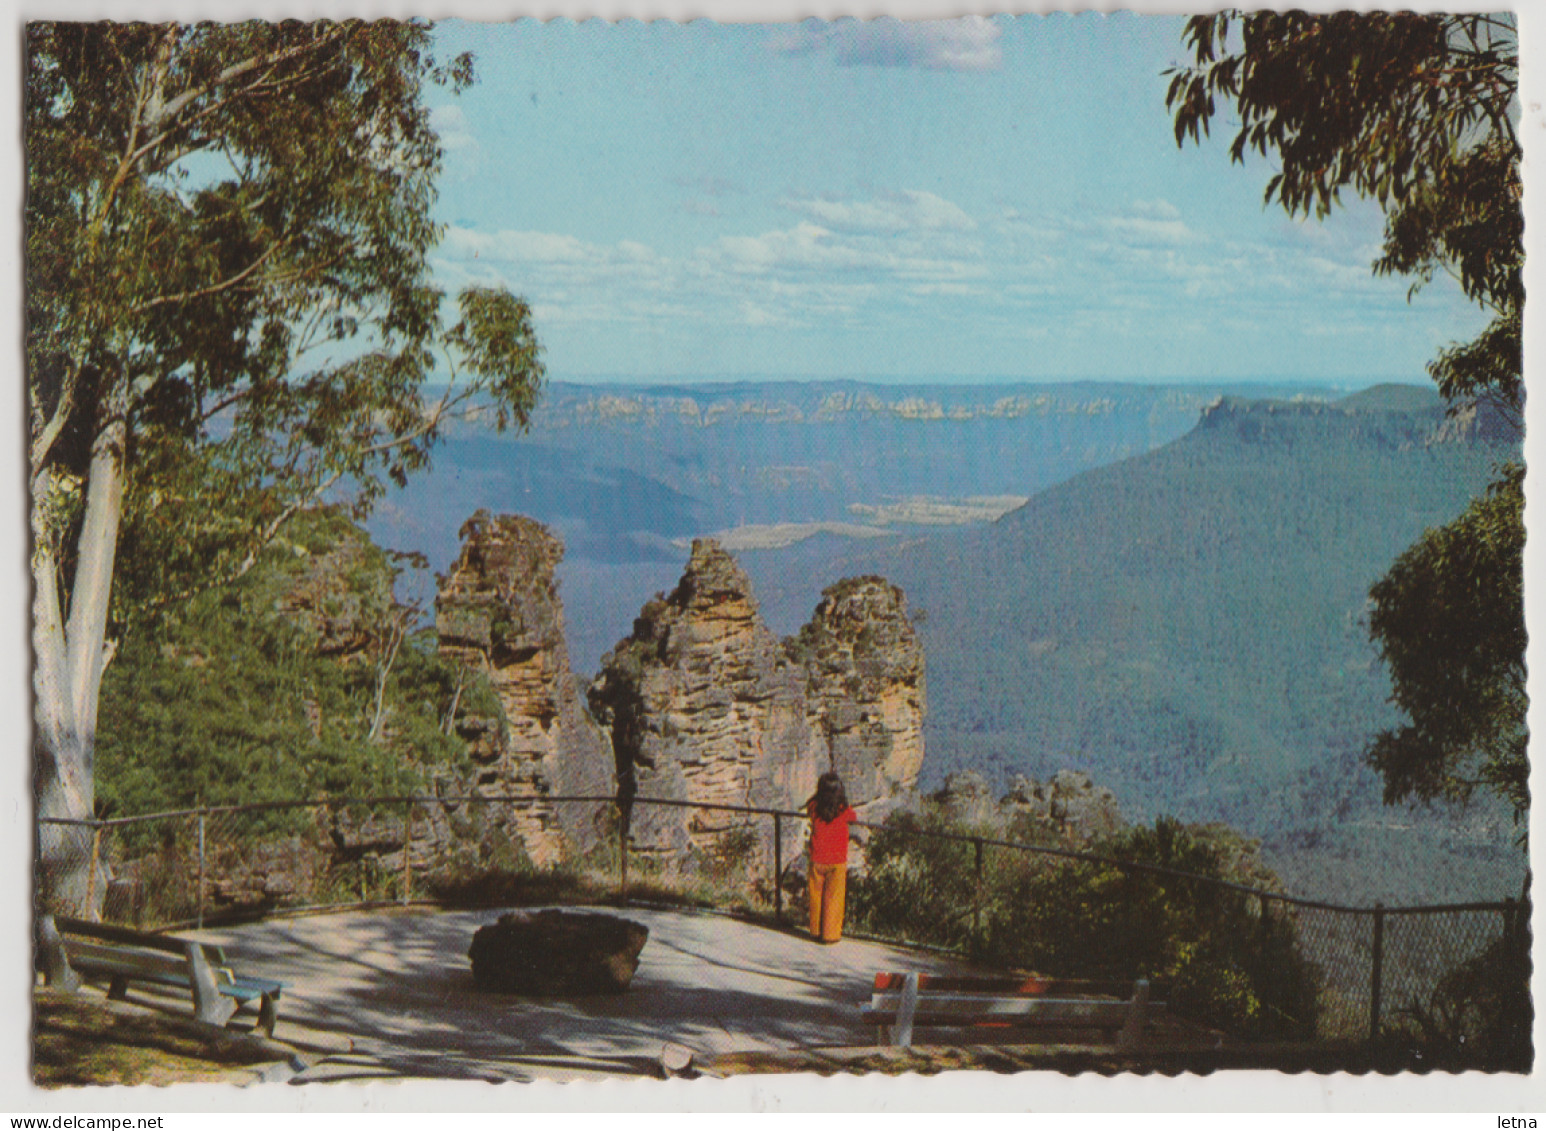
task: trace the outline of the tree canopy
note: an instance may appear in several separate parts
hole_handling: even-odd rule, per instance
[[[1473,343],[1442,352],[1429,369],[1445,396],[1493,394],[1517,413],[1522,395],[1519,342],[1523,252],[1519,142],[1516,135],[1518,50],[1516,26],[1511,14],[1329,13],[1224,12],[1188,20],[1186,34],[1196,65],[1174,71],[1167,95],[1179,144],[1206,136],[1223,100],[1240,116],[1229,150],[1232,161],[1243,163],[1247,152],[1277,156],[1281,168],[1268,180],[1264,198],[1294,215],[1327,215],[1345,190],[1379,201],[1387,215],[1383,253],[1374,263],[1375,273],[1409,275],[1416,289],[1443,270],[1455,276],[1466,295],[1495,313],[1494,325]]]
[[[1347,190],[1378,201],[1386,213],[1384,244],[1373,271],[1410,278],[1412,292],[1445,271],[1493,320],[1476,339],[1444,348],[1429,365],[1429,374],[1454,405],[1486,400],[1515,424],[1521,423],[1523,262],[1516,23],[1512,14],[1229,12],[1189,19],[1185,34],[1194,65],[1175,69],[1167,94],[1178,145],[1206,137],[1223,101],[1240,117],[1228,152],[1242,164],[1248,151],[1276,158],[1280,166],[1266,184],[1265,199],[1292,214],[1325,216]],[[1393,674],[1393,702],[1407,714],[1411,725],[1379,735],[1367,755],[1386,780],[1386,800],[1462,798],[1485,782],[1522,810],[1527,806],[1522,569],[1522,472],[1504,467],[1492,489],[1453,523],[1425,535],[1374,588],[1370,632]]]
[[[1428,531],[1372,589],[1371,629],[1391,670],[1398,674],[1394,699],[1411,720],[1408,725],[1381,733],[1371,749],[1369,758],[1385,779],[1387,801],[1405,797],[1465,799],[1479,784],[1496,790],[1521,811],[1529,808],[1523,606],[1523,468],[1516,466],[1451,524]]]
[[[457,92],[473,80],[470,56],[437,62],[423,22],[251,22],[230,24],[31,23],[26,27],[26,314],[33,546],[37,781],[42,816],[91,815],[91,761],[101,676],[124,626],[137,616],[245,571],[288,518],[331,491],[346,491],[362,513],[387,487],[425,465],[449,417],[473,396],[490,402],[496,425],[526,424],[544,375],[527,304],[499,289],[465,291],[453,316],[432,281],[428,257],[440,235],[431,213],[442,156],[425,98],[432,87]]]

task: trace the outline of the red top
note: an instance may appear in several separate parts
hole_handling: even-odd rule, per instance
[[[846,864],[848,856],[848,824],[858,819],[854,808],[848,807],[832,821],[828,822],[816,817],[813,802],[809,809],[812,826],[810,854],[812,863],[818,865]]]

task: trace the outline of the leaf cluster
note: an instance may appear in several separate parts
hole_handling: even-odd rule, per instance
[[[1529,806],[1526,667],[1523,659],[1527,640],[1523,611],[1523,467],[1512,463],[1500,480],[1451,524],[1428,530],[1371,590],[1370,632],[1393,676],[1393,701],[1410,720],[1405,726],[1381,732],[1370,750],[1370,760],[1384,777],[1386,801],[1395,802],[1408,798],[1465,800],[1479,784],[1498,791],[1523,815]]]
[[[348,21],[173,24],[34,22],[26,30],[27,250],[26,279],[31,471],[35,500],[80,494],[103,439],[121,426],[127,520],[142,527],[130,547],[159,557],[144,566],[137,602],[176,600],[205,584],[243,572],[284,521],[337,484],[349,487],[362,514],[386,487],[425,466],[449,414],[478,394],[492,398],[497,425],[525,424],[544,376],[527,304],[505,293],[479,289],[461,296],[462,321],[442,329],[443,296],[429,281],[428,255],[442,232],[430,215],[443,154],[424,99],[433,86],[461,90],[474,78],[470,56],[436,61],[424,22]],[[79,507],[39,508],[40,535],[64,557],[81,520]],[[438,399],[425,399],[423,383],[444,363],[451,383]],[[464,352],[468,381],[455,385]]]
[[[1189,19],[1185,34],[1193,65],[1172,69],[1167,95],[1178,145],[1207,136],[1223,102],[1239,116],[1229,155],[1242,164],[1248,152],[1278,159],[1279,169],[1267,182],[1265,201],[1279,204],[1291,215],[1327,215],[1346,190],[1378,201],[1387,214],[1384,251],[1374,265],[1375,273],[1409,275],[1417,288],[1443,269],[1455,275],[1466,296],[1499,314],[1491,335],[1513,334],[1513,346],[1488,352],[1494,364],[1484,372],[1438,359],[1431,371],[1445,395],[1495,393],[1517,412],[1521,397],[1517,318],[1522,299],[1521,151],[1513,122],[1518,113],[1518,51],[1516,22],[1511,14],[1422,14],[1407,12],[1226,12]]]
[[[378,682],[397,609],[391,602],[392,567],[384,555],[337,512],[307,512],[296,521],[295,537],[270,546],[255,569],[225,590],[201,594],[129,641],[104,678],[96,767],[99,801],[106,810],[139,813],[191,806],[346,796],[389,795],[422,788],[438,773],[454,773],[466,767],[466,747],[443,721],[458,693],[459,674],[438,656],[433,632],[412,632],[403,639],[387,671],[384,728],[372,736]],[[341,579],[346,588],[335,606],[317,612],[347,621],[366,639],[362,650],[344,659],[328,653],[316,628],[281,610],[305,565],[344,544],[364,549]]]
[[[928,832],[981,833],[925,810],[925,814],[898,814],[874,833],[866,850],[867,871],[850,880],[849,905],[858,924],[895,936],[966,950],[987,963],[1060,977],[1128,981],[1145,978],[1164,983],[1176,1010],[1246,1036],[1304,1037],[1314,1033],[1318,975],[1299,950],[1292,920],[1264,913],[1259,899],[1210,881],[1223,880],[1276,890],[1276,879],[1256,865],[1241,836],[1222,826],[1185,826],[1169,818],[1120,832],[1091,846],[1094,853],[1113,860],[1168,869],[1164,874],[1116,864],[1038,855],[987,846],[980,889],[971,842],[930,836]]]

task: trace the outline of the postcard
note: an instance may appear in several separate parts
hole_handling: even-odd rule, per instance
[[[1524,507],[1524,229],[1518,20],[1512,12],[1223,12],[1187,16],[1128,12],[770,21],[369,19],[107,22],[28,12],[23,46],[24,274],[33,862],[30,1081],[40,1111],[142,1083],[343,1103],[361,1087],[576,1083],[594,1089],[995,1073],[994,1080],[1261,1079],[1312,1092],[1333,1072],[1401,1085],[1408,1103],[1444,1105],[1436,1073],[1495,1073],[1501,1096],[1533,1071]]]

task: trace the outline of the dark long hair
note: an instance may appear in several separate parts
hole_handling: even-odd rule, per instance
[[[836,772],[829,771],[819,778],[813,802],[815,816],[822,821],[829,822],[835,819],[848,808],[848,802],[842,781]]]

